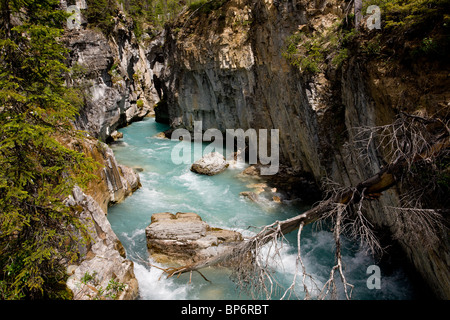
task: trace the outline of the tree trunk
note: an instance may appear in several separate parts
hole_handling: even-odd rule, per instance
[[[359,29],[362,18],[362,0],[355,0],[355,27],[357,31]]]

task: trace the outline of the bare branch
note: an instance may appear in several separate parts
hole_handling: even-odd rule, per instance
[[[334,229],[334,237],[336,248],[336,264],[331,270],[329,280],[325,283],[319,296],[319,299],[323,300],[330,294],[332,299],[337,299],[337,287],[335,281],[335,275],[336,269],[339,273],[344,287],[344,292],[347,300],[350,300],[354,286],[348,283],[344,274],[343,270],[340,239],[341,233],[341,228],[343,213],[346,209],[346,205],[342,204],[337,206],[336,207],[336,221]]]
[[[286,290],[280,300],[283,300],[289,292],[288,298],[290,298],[292,293],[295,293],[295,289],[297,277],[299,273],[299,264],[302,269],[301,274],[302,272],[302,283],[305,294],[305,300],[308,300],[312,298],[312,296],[307,286],[306,279],[309,279],[311,284],[315,287],[318,292],[319,288],[314,279],[311,275],[306,272],[306,268],[303,262],[301,255],[301,234],[304,227],[304,223],[300,223],[297,235],[297,246],[298,250],[297,252],[295,272],[293,280],[290,286]]]
[[[273,275],[272,260],[280,254],[284,235],[298,229],[297,239],[298,251],[296,261],[296,271],[292,283],[285,291],[282,298],[290,297],[295,288],[299,265],[302,269],[302,281],[307,300],[311,296],[305,280],[313,278],[307,273],[301,257],[300,239],[304,226],[312,222],[330,219],[334,227],[333,231],[336,248],[336,263],[331,270],[329,278],[320,291],[319,298],[337,298],[337,289],[335,279],[338,272],[343,284],[345,297],[350,300],[354,286],[347,282],[343,269],[340,238],[344,233],[356,238],[373,253],[383,250],[374,232],[373,226],[364,214],[364,201],[378,199],[384,191],[392,187],[407,174],[411,174],[416,163],[432,163],[441,155],[447,153],[450,145],[448,123],[438,120],[416,116],[402,115],[393,124],[371,128],[359,128],[354,137],[354,142],[363,157],[370,158],[369,152],[382,154],[388,164],[373,176],[352,187],[343,187],[329,180],[326,190],[328,198],[309,210],[295,217],[266,226],[257,234],[219,255],[197,263],[176,268],[168,268],[164,270],[170,277],[197,270],[220,263],[225,263],[233,269],[233,277],[241,288],[246,288],[257,297],[263,294],[269,299],[277,285]],[[397,231],[398,238],[404,236],[407,230],[417,230],[417,241],[422,241],[423,237],[428,237],[430,246],[437,242],[436,236],[443,227],[440,216],[435,210],[415,208],[391,208],[397,219],[401,219],[406,229]]]
[[[418,245],[427,248],[433,247],[441,241],[440,235],[448,231],[444,219],[440,213],[433,209],[410,208],[388,207],[399,223],[396,224],[400,227],[396,231],[394,235],[396,239],[408,239],[408,242],[414,245]],[[414,229],[414,233],[410,231]]]

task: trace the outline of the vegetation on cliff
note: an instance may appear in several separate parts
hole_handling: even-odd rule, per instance
[[[291,64],[298,67],[305,73],[315,74],[329,67],[338,68],[342,66],[343,62],[354,56],[364,56],[371,59],[379,59],[405,62],[421,58],[445,60],[450,44],[450,0],[415,0],[411,1],[395,0],[365,0],[363,4],[363,13],[367,13],[361,22],[362,28],[356,28],[352,11],[348,10],[344,18],[337,21],[330,27],[324,30],[310,30],[306,28],[295,33],[286,40],[286,48],[283,54]],[[380,29],[369,29],[369,24],[374,21],[369,19],[372,13],[367,11],[372,4],[380,7]]]
[[[65,270],[62,264],[78,259],[78,246],[88,236],[83,234],[84,227],[80,223],[76,214],[76,210],[65,205],[64,200],[71,192],[75,184],[82,186],[90,179],[94,164],[83,153],[66,148],[59,142],[68,137],[75,138],[79,135],[73,129],[71,122],[75,117],[81,102],[76,91],[65,86],[65,78],[70,71],[65,64],[66,49],[59,42],[67,15],[59,9],[59,0],[6,0],[0,2],[0,170],[0,299],[69,298],[65,285]]]
[[[99,28],[104,34],[109,35],[114,29],[119,10],[123,10],[133,22],[133,30],[136,37],[139,38],[146,34],[153,36],[162,30],[166,24],[176,21],[179,15],[188,11],[193,12],[209,12],[218,8],[227,0],[135,0],[86,0],[87,5],[87,9],[82,11],[87,20],[89,27]]]

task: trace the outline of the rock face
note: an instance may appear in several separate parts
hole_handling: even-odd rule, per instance
[[[139,45],[133,33],[132,21],[119,12],[116,21],[116,26],[111,37],[107,39],[100,31],[89,29],[84,29],[68,31],[64,40],[70,52],[70,64],[75,67],[76,71],[71,80],[71,85],[85,88],[85,103],[76,122],[77,127],[88,132],[93,136],[105,142],[112,139],[111,135],[118,128],[140,119],[153,112],[153,106],[161,99],[153,83],[153,72],[143,47]]]
[[[89,183],[86,192],[98,203],[105,214],[107,213],[107,207],[111,204],[116,203],[121,201],[138,189],[141,185],[139,175],[131,168],[118,164],[110,147],[104,143],[93,138],[85,138],[82,142],[68,138],[61,141],[67,146],[76,150],[81,151],[90,157],[100,165],[94,173],[100,179],[92,179]]]
[[[216,228],[212,228],[195,213],[180,213],[174,214],[167,212],[152,214],[151,223],[145,230],[147,239],[147,245],[149,252],[153,259],[160,263],[167,264],[181,265],[188,264],[210,257],[226,250],[242,239],[242,235],[238,232]]]
[[[109,281],[113,280],[125,285],[125,290],[117,293],[115,299],[135,299],[138,293],[138,285],[133,272],[133,263],[126,258],[124,249],[106,219],[107,209],[110,204],[119,202],[140,187],[139,175],[132,169],[118,164],[111,149],[104,143],[121,137],[116,129],[153,113],[153,108],[162,98],[164,93],[160,85],[154,81],[159,74],[162,65],[160,61],[160,44],[157,39],[144,48],[137,40],[133,32],[133,22],[120,11],[115,18],[115,27],[110,36],[106,37],[98,30],[86,29],[84,25],[78,30],[66,30],[63,40],[69,51],[68,63],[74,68],[68,80],[68,85],[80,88],[83,93],[84,105],[75,123],[76,128],[86,131],[90,136],[82,142],[73,140],[69,137],[63,138],[64,144],[76,150],[82,151],[101,165],[95,173],[100,179],[91,181],[84,193],[76,188],[72,197],[67,200],[68,204],[79,207],[81,217],[93,237],[91,243],[81,248],[82,256],[76,265],[68,266],[71,276],[67,284],[74,293],[74,299],[104,298],[99,293],[108,286]],[[97,276],[89,283],[81,283],[86,274]],[[69,5],[62,0],[62,7]]]
[[[194,162],[191,167],[190,170],[197,173],[211,176],[223,172],[229,165],[223,155],[217,152],[213,152],[206,155],[200,159]]]
[[[349,147],[356,141],[353,128],[378,126],[391,123],[399,110],[418,109],[418,103],[423,107],[448,105],[448,91],[443,90],[441,84],[447,71],[434,70],[432,74],[419,66],[388,72],[384,67],[372,62],[361,63],[355,56],[342,69],[330,74],[304,75],[281,55],[286,48],[287,38],[300,28],[309,28],[319,33],[344,16],[345,4],[342,0],[322,1],[271,1],[229,0],[219,9],[211,12],[180,17],[178,32],[167,31],[165,41],[164,66],[158,76],[167,94],[167,103],[164,113],[173,128],[182,127],[193,130],[194,121],[202,121],[204,130],[215,127],[223,132],[227,129],[279,129],[280,162],[294,171],[310,175],[318,181],[325,176],[343,185],[353,185],[377,173],[384,164],[379,150],[371,148],[367,159],[363,159],[355,148]],[[431,249],[418,246],[401,237],[398,241],[408,258],[438,297],[450,299],[450,276],[448,272],[450,257],[448,234],[441,234],[443,241]],[[403,223],[388,208],[401,206],[398,189],[385,191],[380,200],[369,203],[365,211],[371,223],[395,235]]]
[[[100,179],[93,179],[84,192],[79,187],[75,187],[72,195],[66,201],[67,205],[77,208],[82,223],[88,230],[91,240],[88,244],[79,243],[80,259],[68,267],[69,278],[66,285],[71,289],[76,300],[104,299],[114,298],[121,300],[135,299],[138,295],[138,283],[134,275],[133,262],[127,259],[124,248],[112,229],[106,216],[108,206],[112,203],[119,202],[140,187],[139,175],[133,169],[118,164],[111,149],[105,144],[93,138],[86,138],[82,141],[73,139],[69,138],[61,138],[63,144],[68,147],[83,152],[94,159],[100,166],[94,174]],[[123,285],[123,290],[115,291],[105,291],[110,281]],[[94,278],[89,282],[82,282],[89,275]]]
[[[80,207],[81,209],[79,216],[86,227],[92,239],[87,245],[79,244],[80,251],[83,257],[81,262],[77,265],[73,265],[69,267],[71,275],[67,281],[67,286],[72,290],[75,300],[90,300],[96,298],[106,298],[98,293],[108,287],[108,283],[113,280],[124,285],[123,290],[117,292],[115,299],[124,300],[128,300],[135,299],[138,294],[138,283],[135,277],[133,267],[133,262],[125,258],[125,251],[121,243],[111,228],[110,224],[105,214],[96,201],[91,197],[82,192],[81,188],[75,187],[72,195],[66,201],[68,205]],[[87,273],[88,274],[95,277],[95,281],[91,284],[81,282]]]

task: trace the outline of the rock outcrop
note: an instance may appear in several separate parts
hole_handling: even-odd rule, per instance
[[[223,155],[217,152],[213,152],[204,156],[200,159],[194,162],[191,166],[190,170],[197,173],[206,175],[210,175],[210,176],[218,174],[224,171],[228,168],[229,164]]]
[[[80,215],[92,237],[91,243],[81,249],[82,256],[76,264],[69,267],[71,275],[66,285],[74,292],[74,299],[83,299],[106,298],[101,294],[111,280],[124,285],[124,290],[115,293],[115,299],[135,299],[138,294],[138,284],[133,272],[133,262],[126,258],[125,251],[106,218],[108,206],[121,201],[140,187],[139,175],[132,169],[118,164],[111,149],[104,142],[120,139],[120,134],[115,130],[152,113],[154,104],[160,100],[153,84],[152,73],[144,50],[135,39],[131,21],[120,13],[115,19],[116,25],[112,35],[107,38],[98,30],[82,28],[78,30],[67,30],[64,41],[69,51],[69,62],[74,69],[69,84],[80,88],[84,93],[84,105],[75,123],[76,128],[86,131],[91,137],[87,137],[83,142],[75,141],[64,141],[67,146],[82,151],[101,165],[94,174],[99,178],[91,181],[84,193],[76,188],[73,197],[69,198],[68,203],[82,208]],[[86,283],[85,275],[95,276],[94,282]]]
[[[71,85],[78,86],[85,89],[85,106],[81,109],[80,114],[76,122],[77,127],[88,132],[93,136],[104,142],[114,139],[110,136],[117,129],[153,113],[153,107],[160,99],[153,82],[153,72],[147,57],[146,50],[139,44],[134,35],[132,21],[119,12],[116,20],[116,25],[112,35],[107,39],[99,30],[87,29],[71,30],[66,33],[64,41],[70,52],[69,62],[76,69],[71,79]]]
[[[109,205],[120,202],[137,190],[141,185],[139,175],[131,168],[118,164],[111,148],[106,144],[93,138],[86,138],[81,141],[79,139],[75,140],[71,138],[60,139],[67,147],[83,152],[99,164],[97,169],[93,174],[99,178],[93,179],[88,183],[86,193],[93,197],[105,214]]]
[[[105,214],[96,201],[91,197],[85,194],[79,187],[75,187],[72,196],[69,196],[66,203],[71,206],[80,208],[79,216],[82,222],[86,227],[91,239],[89,243],[85,244],[81,242],[78,244],[80,252],[83,257],[79,264],[69,266],[70,276],[67,282],[68,289],[71,289],[76,300],[90,300],[96,298],[101,299],[106,297],[102,295],[102,291],[108,287],[108,283],[112,280],[124,285],[122,289],[117,291],[115,299],[122,300],[128,300],[135,299],[138,294],[138,283],[134,275],[133,262],[126,259],[125,251],[121,243],[111,228],[110,224]],[[96,278],[93,284],[88,284],[84,277],[88,275]]]
[[[66,200],[66,204],[77,209],[82,224],[86,229],[90,237],[88,244],[83,242],[83,237],[80,233],[78,246],[80,253],[80,258],[67,268],[70,276],[67,282],[67,286],[73,293],[73,298],[77,300],[104,299],[111,299],[128,300],[135,299],[138,295],[138,283],[134,275],[133,262],[127,259],[124,248],[112,229],[107,217],[107,210],[109,205],[122,200],[140,187],[139,175],[133,169],[118,164],[111,149],[105,144],[93,138],[86,138],[82,140],[69,138],[61,138],[61,142],[67,147],[83,152],[94,159],[100,165],[94,174],[99,178],[91,180],[85,190],[75,187],[71,195]],[[121,286],[120,290],[105,291],[111,280]],[[88,282],[85,278],[92,276],[92,281]]]
[[[220,253],[228,249],[237,242],[243,240],[242,235],[238,232],[210,227],[207,223],[202,220],[200,216],[194,213],[180,213],[174,214],[167,212],[152,214],[151,223],[145,230],[147,239],[147,247],[152,258],[159,263],[173,265],[185,265],[205,259]]]
[[[66,285],[74,292],[74,299],[83,299],[106,298],[106,289],[110,281],[120,284],[122,289],[108,296],[117,299],[135,299],[138,294],[138,283],[134,276],[132,261],[126,259],[125,250],[111,228],[106,216],[109,205],[121,201],[140,187],[139,175],[132,169],[118,164],[111,149],[104,142],[120,139],[121,135],[117,129],[153,113],[153,106],[161,100],[163,93],[160,86],[154,84],[154,70],[157,75],[160,69],[157,40],[147,50],[138,42],[134,34],[132,20],[119,11],[115,19],[115,28],[107,38],[100,30],[86,28],[84,23],[80,29],[66,30],[63,40],[69,51],[68,61],[74,70],[67,80],[70,86],[78,87],[83,94],[84,104],[77,119],[74,124],[76,128],[87,132],[88,136],[84,141],[74,140],[69,137],[61,138],[66,146],[83,152],[101,165],[94,174],[99,178],[91,181],[84,192],[76,188],[67,203],[80,209],[80,217],[91,235],[91,242],[86,245],[80,245],[81,257],[77,263],[67,267],[71,275]],[[92,276],[91,282],[86,281],[86,275]],[[62,1],[63,8],[68,4]]]

